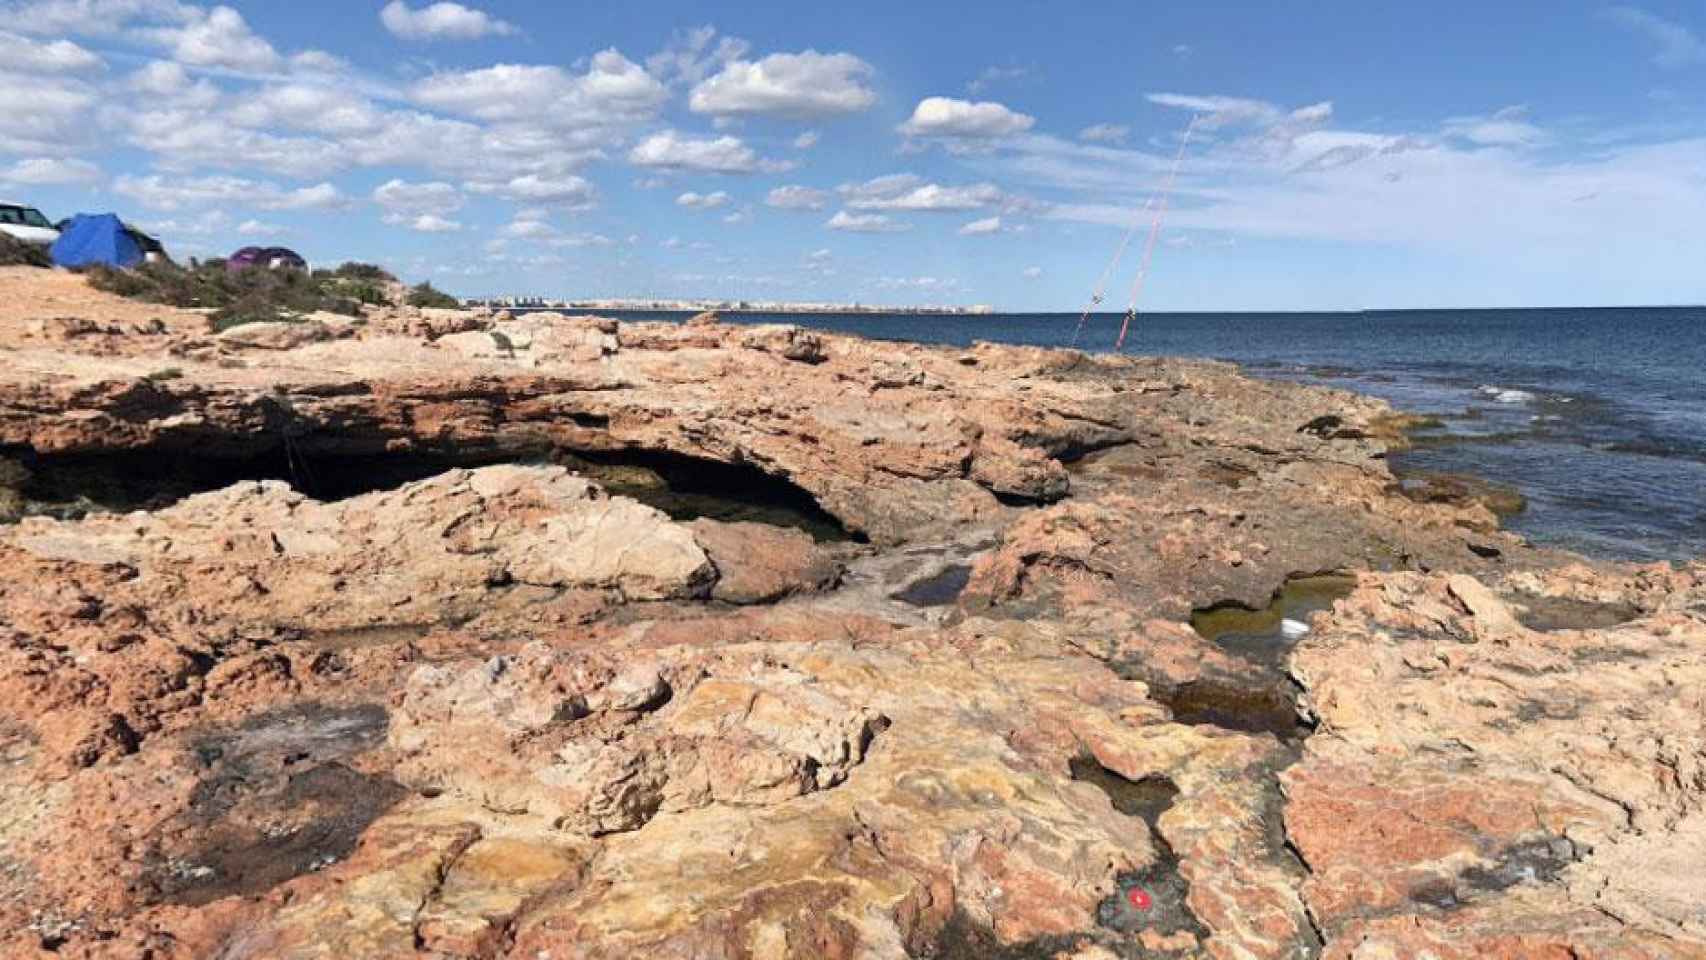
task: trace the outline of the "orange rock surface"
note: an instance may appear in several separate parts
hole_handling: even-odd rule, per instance
[[[1706,957],[1699,864],[1706,861],[1706,567],[1597,567],[1521,543],[1476,502],[1420,503],[1399,491],[1383,457],[1384,404],[1343,393],[1248,379],[1226,365],[980,345],[969,351],[872,342],[782,326],[629,324],[594,318],[377,308],[362,322],[214,337],[199,316],[100,297],[63,273],[6,272],[21,291],[0,321],[0,806],[0,956],[111,958],[1138,958]],[[1293,577],[1332,571],[1351,575],[1280,641],[1211,631],[1193,612],[1283,605]]]

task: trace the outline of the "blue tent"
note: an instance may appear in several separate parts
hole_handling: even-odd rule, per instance
[[[98,263],[119,267],[130,267],[144,260],[144,251],[117,216],[112,214],[87,215],[79,214],[71,219],[64,227],[58,240],[52,245],[51,252],[55,264],[65,267],[75,267]]]

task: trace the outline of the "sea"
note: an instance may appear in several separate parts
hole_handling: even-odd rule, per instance
[[[1640,561],[1681,560],[1706,556],[1706,307],[1376,311],[1349,313],[1142,314],[1136,319],[1125,347],[1127,353],[1212,358],[1235,362],[1252,376],[1339,387],[1382,398],[1401,410],[1435,417],[1440,426],[1418,432],[1415,448],[1392,457],[1396,473],[1423,471],[1468,474],[1513,487],[1527,498],[1527,509],[1506,519],[1506,526],[1538,544],[1561,547],[1599,558]],[[1078,314],[919,315],[898,313],[810,314],[732,313],[724,318],[741,323],[784,322],[877,338],[965,346],[977,341],[1108,351],[1113,348],[1122,316],[1092,315],[1080,335]],[[680,314],[618,313],[625,319],[682,319]]]

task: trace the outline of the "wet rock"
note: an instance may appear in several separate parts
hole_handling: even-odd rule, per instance
[[[968,565],[956,564],[945,567],[934,573],[916,580],[894,595],[894,599],[915,606],[926,607],[945,606],[954,604],[971,579],[972,568]]]
[[[1408,472],[1400,481],[1399,488],[1404,495],[1419,502],[1442,503],[1465,507],[1482,506],[1499,519],[1521,513],[1527,508],[1527,500],[1518,490],[1478,478],[1464,475],[1423,472]],[[1482,524],[1490,529],[1492,525]]]

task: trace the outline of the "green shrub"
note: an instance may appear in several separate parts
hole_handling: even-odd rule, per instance
[[[432,286],[430,282],[424,282],[410,289],[407,300],[408,306],[427,308],[456,308],[461,306],[460,301],[455,297],[438,290]]]
[[[348,280],[365,282],[369,284],[378,284],[394,282],[396,278],[387,271],[382,268],[372,264],[357,262],[346,262],[333,271],[334,276]]]
[[[127,271],[98,265],[83,270],[93,287],[125,297],[179,307],[208,309],[216,331],[251,322],[291,320],[318,310],[352,316],[359,315],[361,305],[388,303],[382,284],[391,280],[389,273],[367,264],[347,264],[334,270],[309,273],[300,270],[253,268],[228,273],[223,259],[212,259],[183,266],[171,263],[148,263]]]

